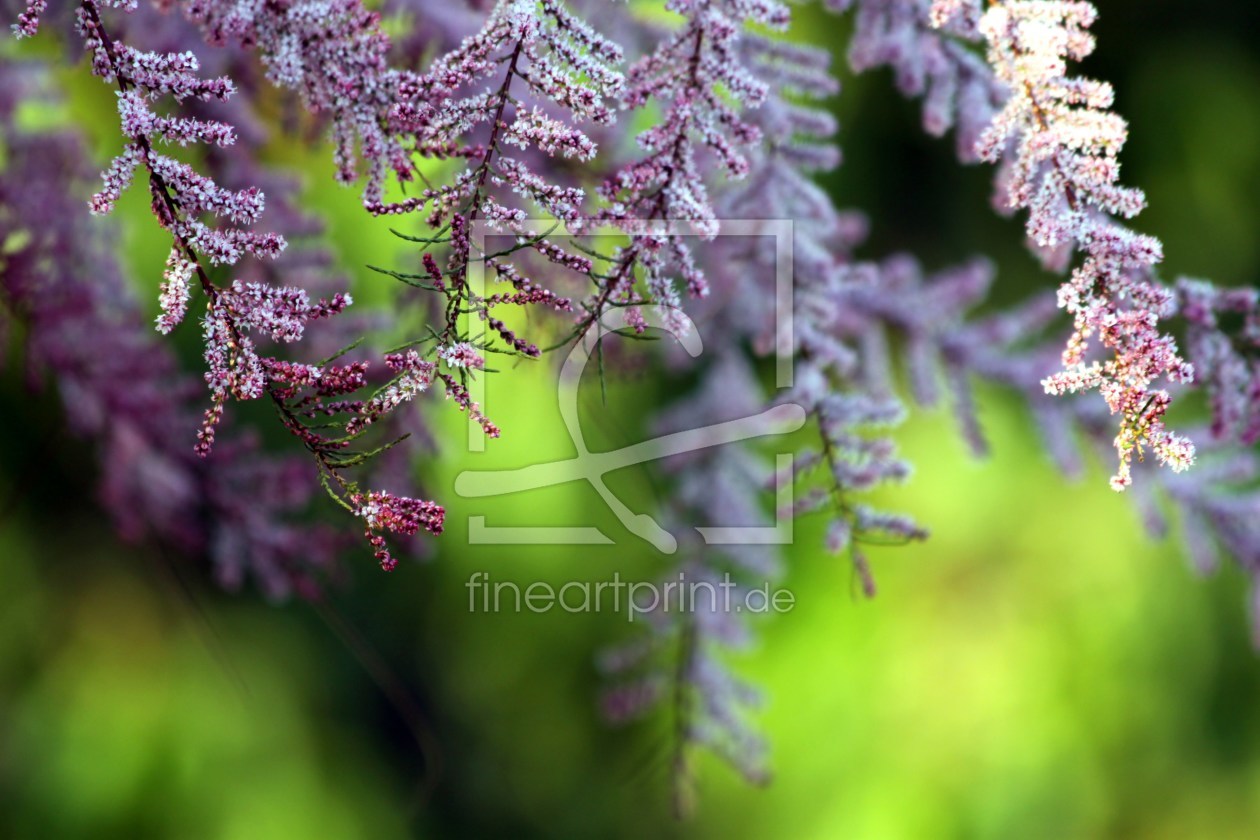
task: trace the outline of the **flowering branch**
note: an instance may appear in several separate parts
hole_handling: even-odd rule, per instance
[[[390,116],[395,130],[412,135],[415,152],[437,158],[463,159],[470,162],[445,185],[426,188],[421,195],[386,208],[391,214],[429,208],[428,223],[437,234],[412,241],[450,247],[444,270],[430,252],[423,255],[425,276],[385,272],[412,285],[440,294],[445,299],[443,323],[429,330],[434,339],[433,357],[454,372],[437,374],[450,397],[493,438],[500,432],[472,400],[465,381],[475,370],[486,369],[484,353],[497,350],[536,359],[541,353],[537,345],[518,336],[495,311],[503,305],[540,305],[564,312],[572,310],[569,298],[558,295],[525,274],[519,258],[529,252],[550,265],[584,276],[593,270],[590,258],[563,249],[543,234],[526,231],[532,215],[518,200],[562,223],[578,224],[584,197],[582,189],[555,185],[509,147],[538,152],[546,159],[592,160],[597,146],[575,123],[611,124],[614,115],[603,102],[619,93],[624,79],[613,67],[622,60],[620,49],[566,9],[558,0],[499,0],[482,30],[436,61],[430,72],[404,85],[404,100],[394,107]],[[474,253],[471,227],[477,223],[514,237],[513,246],[494,253]],[[469,267],[479,261],[512,291],[484,296],[468,283]],[[461,320],[474,318],[486,325],[504,350],[483,339],[474,341],[461,327]],[[496,88],[472,92],[479,79],[497,79]],[[482,143],[468,143],[469,135],[483,134]],[[568,123],[551,114],[565,112]]]
[[[1045,379],[1046,391],[1056,394],[1097,389],[1121,423],[1115,442],[1120,467],[1110,484],[1119,491],[1131,484],[1131,462],[1149,446],[1160,462],[1179,472],[1193,463],[1194,447],[1190,440],[1167,429],[1162,419],[1172,401],[1167,391],[1152,387],[1163,376],[1174,382],[1191,382],[1194,369],[1179,356],[1174,339],[1158,331],[1158,319],[1173,313],[1172,294],[1151,279],[1151,267],[1163,257],[1160,242],[1117,225],[1108,215],[1135,216],[1145,204],[1141,191],[1116,185],[1120,167],[1116,158],[1128,132],[1122,119],[1108,111],[1114,96],[1108,84],[1066,76],[1065,58],[1082,59],[1092,51],[1094,42],[1086,31],[1096,15],[1092,5],[1082,2],[1018,2],[992,5],[980,22],[997,76],[1011,88],[1007,103],[980,141],[979,154],[988,161],[1000,160],[1009,141],[1018,145],[1007,187],[1011,206],[1029,209],[1028,234],[1042,248],[1072,243],[1085,252],[1087,258],[1060,290],[1059,303],[1074,317],[1075,329],[1062,358],[1066,369]],[[1085,360],[1093,336],[1115,354],[1105,362]]]
[[[226,124],[196,119],[169,119],[153,115],[145,102],[160,95],[226,98],[233,90],[227,79],[200,80],[193,54],[141,53],[111,40],[104,27],[95,0],[82,0],[78,20],[79,31],[93,60],[93,73],[118,84],[122,130],[130,142],[104,175],[105,187],[90,203],[94,213],[108,212],[141,164],[148,171],[153,213],[175,239],[162,286],[163,313],[158,320],[159,331],[168,332],[181,320],[187,306],[189,280],[195,275],[207,300],[203,331],[211,404],[198,435],[197,454],[209,455],[228,396],[245,401],[268,395],[286,429],[297,437],[315,458],[321,482],[332,497],[367,523],[367,536],[383,569],[392,569],[396,564],[378,531],[385,529],[412,536],[421,527],[435,534],[442,531],[442,509],[434,504],[380,493],[364,493],[342,473],[383,450],[347,455],[345,451],[363,430],[345,422],[345,436],[330,436],[311,429],[290,404],[304,386],[316,389],[315,396],[301,398],[300,407],[336,415],[320,398],[344,396],[365,385],[361,368],[329,368],[326,382],[322,366],[298,365],[259,355],[248,333],[261,332],[275,342],[299,341],[308,322],[341,313],[351,302],[349,295],[340,294],[313,304],[303,289],[237,281],[226,287],[214,284],[200,261],[203,256],[212,263],[236,263],[245,252],[273,258],[285,245],[280,236],[233,228],[211,228],[197,219],[203,212],[241,222],[256,222],[263,208],[263,196],[255,187],[235,193],[225,190],[187,165],[155,152],[154,143],[200,141],[230,146],[235,136]]]
[[[387,114],[400,95],[400,87],[415,77],[413,73],[388,67],[389,40],[380,27],[380,14],[366,10],[360,0],[298,0],[282,3],[258,3],[247,0],[182,0],[187,16],[200,26],[209,44],[218,45],[234,42],[252,47],[260,54],[272,83],[297,92],[308,110],[326,116],[330,122],[338,179],[347,184],[357,179],[357,161],[361,158],[368,167],[362,202],[371,213],[385,212],[384,192],[391,173],[404,182],[415,180],[416,172],[405,147],[388,127]]]
[[[677,271],[693,298],[708,295],[708,284],[682,234],[664,232],[658,222],[682,222],[703,239],[711,239],[717,234],[717,221],[697,158],[702,149],[713,155],[720,170],[736,180],[748,174],[749,164],[743,149],[760,141],[760,131],[740,116],[739,108],[755,108],[766,98],[767,84],[753,76],[739,60],[738,43],[745,27],[755,23],[779,30],[787,26],[788,9],[774,0],[675,0],[668,7],[684,17],[684,24],[630,68],[623,102],[628,109],[641,109],[656,101],[664,109],[661,121],[638,136],[637,143],[647,154],[617,169],[598,189],[608,205],[597,218],[620,227],[630,234],[631,242],[610,258],[611,268],[597,279],[599,290],[584,306],[587,313],[578,330],[599,322],[609,304],[625,305],[627,320],[640,331],[643,327],[634,304],[649,301],[676,309],[682,304],[671,273]],[[646,296],[635,293],[636,271],[642,271]]]
[[[182,373],[170,346],[154,337],[99,227],[77,196],[88,177],[80,142],[67,132],[26,134],[13,130],[12,108],[19,96],[30,97],[35,86],[31,68],[0,61],[0,130],[8,160],[0,179],[0,204],[8,210],[0,221],[0,236],[7,244],[0,262],[0,326],[12,320],[24,325],[22,351],[32,388],[47,374],[54,378],[71,434],[92,442],[100,465],[98,499],[125,541],[148,539],[188,556],[208,558],[222,586],[236,588],[248,572],[271,599],[296,591],[309,597],[318,592],[318,578],[330,574],[342,541],[326,527],[296,518],[307,506],[315,488],[305,464],[293,458],[268,456],[249,435],[222,440],[211,457],[199,458],[170,431],[195,425],[201,389],[197,380]]]

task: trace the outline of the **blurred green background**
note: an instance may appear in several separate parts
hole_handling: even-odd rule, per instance
[[[469,613],[465,581],[478,570],[498,581],[652,579],[669,561],[625,533],[586,486],[570,485],[477,507],[493,524],[598,524],[621,545],[593,550],[470,547],[450,478],[462,468],[518,465],[571,451],[552,408],[525,397],[540,386],[541,369],[518,369],[490,394],[511,408],[504,439],[484,455],[445,454],[429,466],[438,496],[451,503],[450,526],[430,561],[379,575],[365,552],[327,609],[218,592],[188,560],[119,546],[92,505],[88,450],[58,437],[50,451],[31,444],[59,419],[51,396],[29,396],[12,370],[3,375],[0,499],[35,458],[41,474],[0,521],[0,837],[360,838],[487,836],[538,837],[1066,838],[1248,838],[1260,836],[1260,661],[1249,642],[1248,583],[1232,566],[1206,581],[1193,574],[1173,544],[1148,541],[1128,500],[1111,493],[1099,464],[1081,483],[1066,483],[1049,466],[1020,407],[986,393],[982,413],[995,447],[991,461],[971,461],[943,411],[917,415],[899,437],[917,475],[883,498],[933,529],[929,543],[875,554],[879,598],[858,599],[847,564],[822,552],[816,526],[801,525],[783,584],[797,595],[793,613],[760,622],[761,644],[734,665],[769,691],[761,724],[773,747],[774,782],[753,790],[715,760],[700,760],[698,811],[681,824],[670,813],[664,719],[612,730],[597,715],[595,651],[635,632],[620,615]],[[1168,277],[1187,273],[1234,285],[1260,280],[1260,21],[1253,3],[1101,0],[1100,49],[1083,70],[1114,82],[1133,135],[1123,157],[1127,182],[1146,188],[1151,203],[1137,225],[1165,240]],[[1019,222],[997,218],[987,206],[991,170],[956,166],[950,143],[921,136],[917,105],[898,98],[885,72],[855,79],[846,71],[838,108],[847,165],[826,180],[840,204],[869,210],[875,231],[863,257],[910,249],[935,268],[983,251],[999,260],[999,303],[1051,282],[1022,250]],[[408,259],[382,224],[360,213],[355,194],[334,187],[326,148],[298,154],[278,143],[274,155],[307,170],[309,206],[331,218],[331,242],[365,302],[387,299],[363,264]],[[80,67],[66,69],[69,113],[92,134],[103,162],[112,148],[112,97]],[[134,190],[121,216],[128,260],[151,298],[166,248]],[[641,406],[662,395],[641,381],[611,389],[606,416],[622,418],[607,439],[633,439]],[[798,29],[820,44],[844,44],[849,26],[805,9]],[[617,483],[643,510],[655,489],[646,474],[628,470]]]

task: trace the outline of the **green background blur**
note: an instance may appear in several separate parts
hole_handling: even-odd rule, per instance
[[[816,525],[801,524],[782,584],[796,593],[795,611],[760,623],[761,644],[734,665],[769,691],[761,724],[772,745],[775,779],[767,789],[749,788],[716,760],[700,759],[697,812],[682,824],[669,811],[665,719],[610,730],[597,716],[595,651],[635,632],[620,615],[469,613],[465,581],[478,570],[499,581],[649,579],[667,570],[668,560],[624,532],[585,485],[561,487],[477,506],[492,524],[597,524],[621,544],[600,550],[468,547],[464,506],[448,488],[459,469],[513,466],[571,452],[552,407],[527,397],[546,385],[538,368],[517,370],[491,386],[507,433],[486,455],[445,455],[429,466],[435,495],[451,505],[450,526],[430,561],[376,574],[365,552],[327,610],[218,592],[189,561],[119,546],[91,502],[90,453],[62,435],[40,446],[60,421],[52,397],[28,395],[12,371],[3,374],[0,500],[35,463],[39,474],[0,521],[0,837],[359,838],[486,836],[614,837],[663,836],[855,838],[1260,837],[1260,661],[1250,645],[1247,580],[1231,566],[1209,580],[1196,578],[1173,544],[1147,540],[1129,502],[1109,491],[1100,464],[1081,483],[1065,483],[1048,465],[1020,408],[994,393],[981,403],[995,454],[986,464],[969,460],[945,412],[918,414],[899,437],[917,475],[883,499],[932,527],[929,543],[875,554],[879,598],[858,599],[849,566],[821,551]],[[1133,135],[1123,157],[1127,182],[1147,189],[1150,205],[1137,226],[1165,240],[1167,277],[1188,273],[1235,285],[1260,281],[1260,17],[1253,3],[1101,0],[1100,49],[1083,70],[1114,82]],[[987,206],[991,170],[956,166],[950,143],[921,136],[917,106],[895,95],[886,72],[855,79],[847,71],[838,109],[847,164],[827,181],[839,204],[869,210],[875,231],[863,257],[910,249],[935,268],[983,251],[999,260],[998,303],[1051,282],[1022,250],[1019,222],[997,218]],[[360,267],[409,259],[385,228],[360,213],[355,194],[334,187],[326,148],[299,153],[277,143],[273,156],[306,169],[309,205],[331,219],[331,241],[364,303],[385,302],[382,281]],[[66,109],[89,133],[103,162],[114,147],[112,96],[80,67],[68,69]],[[127,259],[151,299],[166,249],[135,190],[120,215]],[[640,406],[664,397],[659,386],[638,382],[611,388],[608,407],[591,409],[591,424],[621,418],[592,445],[635,439]],[[844,44],[849,27],[808,9],[799,28],[819,44]],[[657,492],[647,474],[628,469],[615,484],[638,510]]]

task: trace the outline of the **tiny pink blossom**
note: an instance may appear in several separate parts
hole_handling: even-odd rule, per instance
[[[453,368],[477,369],[483,369],[485,365],[485,360],[481,353],[469,342],[460,342],[453,345],[441,347],[438,351],[439,357]]]

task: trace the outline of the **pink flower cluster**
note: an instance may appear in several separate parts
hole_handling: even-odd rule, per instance
[[[371,425],[403,403],[408,402],[427,390],[432,382],[436,368],[434,363],[423,359],[414,349],[406,352],[386,355],[385,363],[394,376],[388,384],[376,392],[362,407],[346,427],[349,434],[356,434]]]
[[[766,83],[749,72],[740,59],[739,40],[746,25],[759,24],[776,30],[787,27],[788,8],[774,0],[673,0],[668,8],[684,17],[684,24],[665,38],[655,50],[630,66],[624,102],[632,110],[657,102],[665,110],[659,122],[638,135],[637,142],[646,154],[622,166],[602,183],[599,193],[609,204],[600,214],[601,220],[617,224],[632,234],[631,244],[616,254],[617,267],[589,307],[596,321],[609,301],[632,301],[636,267],[643,271],[649,300],[676,308],[682,304],[673,276],[676,271],[693,297],[708,295],[708,284],[683,237],[655,231],[637,232],[644,221],[685,222],[702,239],[716,236],[718,225],[700,166],[701,149],[712,154],[729,178],[743,178],[750,168],[744,149],[760,141],[760,130],[741,116],[740,109],[759,107],[768,92]]]
[[[1086,258],[1060,290],[1059,303],[1074,317],[1074,332],[1063,355],[1064,370],[1045,379],[1046,392],[1057,394],[1097,389],[1121,424],[1114,442],[1120,465],[1110,484],[1118,491],[1131,485],[1131,464],[1149,447],[1159,461],[1180,472],[1194,461],[1194,447],[1188,438],[1169,431],[1162,420],[1171,401],[1167,392],[1154,386],[1160,380],[1191,382],[1194,369],[1179,356],[1175,340],[1159,330],[1159,318],[1172,314],[1172,293],[1154,282],[1150,268],[1163,257],[1160,242],[1119,225],[1110,216],[1133,217],[1144,207],[1142,192],[1117,185],[1119,166],[1116,157],[1128,134],[1124,121],[1109,110],[1114,95],[1108,84],[1067,75],[1066,59],[1080,60],[1091,52],[1095,43],[1087,31],[1097,11],[1087,2],[1023,2],[992,5],[979,21],[996,75],[1010,90],[1007,103],[981,138],[978,152],[988,161],[1002,160],[1009,142],[1017,146],[1005,177],[1009,206],[1028,209],[1027,233],[1041,248],[1078,247]],[[1087,359],[1093,339],[1113,353],[1106,361]]]
[[[367,539],[375,550],[375,557],[384,571],[391,571],[397,567],[397,561],[388,549],[385,538],[378,532],[383,530],[411,537],[423,530],[435,535],[442,534],[445,512],[441,506],[433,502],[398,496],[385,492],[371,491],[365,495],[355,494],[351,496],[351,502],[355,507],[355,513],[365,521]]]
[[[28,64],[0,61],[0,132],[7,163],[0,175],[0,238],[7,242],[4,272],[0,272],[1,332],[18,322],[24,330],[20,362],[32,387],[49,378],[64,411],[66,428],[52,427],[90,445],[97,459],[96,498],[125,542],[162,546],[184,557],[205,561],[222,586],[238,589],[248,574],[268,599],[317,593],[320,579],[329,575],[345,542],[334,530],[304,516],[317,486],[304,459],[266,452],[248,431],[225,438],[210,459],[199,459],[186,444],[183,431],[195,426],[203,391],[199,376],[182,369],[172,344],[157,340],[102,228],[102,220],[90,216],[81,199],[94,174],[81,141],[67,129],[30,131],[18,127],[10,109],[36,79]]]
[[[236,263],[245,252],[272,258],[286,246],[282,236],[239,228],[211,228],[198,218],[205,213],[241,224],[255,223],[263,210],[263,194],[256,189],[228,191],[182,162],[156,151],[156,144],[200,142],[221,146],[231,145],[235,139],[232,128],[220,122],[199,119],[157,117],[147,103],[165,94],[176,98],[227,99],[235,90],[227,78],[204,80],[195,75],[200,67],[192,53],[167,54],[145,53],[112,42],[104,30],[95,1],[87,0],[78,9],[77,24],[98,76],[117,83],[121,130],[129,142],[103,175],[104,187],[90,200],[93,213],[108,213],[141,165],[151,174],[150,186],[155,216],[180,242],[216,263]]]
[[[178,247],[173,247],[168,257],[160,289],[159,301],[162,312],[156,319],[158,332],[168,334],[181,322],[186,313],[191,291],[191,283],[197,265],[183,256]]]
[[[614,119],[608,101],[620,93],[624,80],[616,68],[622,51],[556,0],[503,0],[495,5],[482,29],[436,60],[425,75],[406,79],[400,86],[401,100],[390,109],[389,124],[401,135],[410,137],[416,152],[438,159],[464,159],[465,165],[444,184],[427,186],[419,195],[376,209],[387,214],[426,209],[428,224],[439,229],[436,236],[418,241],[449,248],[444,269],[429,251],[423,255],[424,274],[384,273],[444,296],[442,325],[429,328],[438,340],[432,352],[457,374],[438,376],[450,398],[493,438],[501,432],[472,398],[465,382],[474,370],[482,370],[492,341],[521,356],[539,357],[539,346],[518,335],[495,310],[504,305],[543,305],[566,312],[571,307],[569,298],[556,294],[525,273],[529,259],[565,269],[583,278],[593,269],[590,257],[567,250],[527,224],[540,212],[560,223],[579,223],[585,195],[577,186],[562,186],[538,171],[539,163],[557,159],[591,160],[597,145],[578,124],[609,125]],[[485,294],[469,284],[469,265],[476,260],[493,270],[493,280],[511,285],[512,292]],[[488,250],[486,242],[499,233],[513,238],[506,250]],[[474,340],[468,331],[480,324],[485,338]],[[474,231],[484,242],[473,243]]]
[[[213,283],[199,261],[234,264],[247,254],[274,258],[286,244],[281,236],[240,227],[212,227],[201,220],[207,215],[240,225],[256,223],[264,209],[263,193],[255,187],[228,190],[183,162],[155,151],[158,144],[199,142],[222,148],[235,144],[234,130],[218,120],[161,116],[149,106],[155,98],[226,100],[235,90],[226,78],[204,80],[197,76],[198,62],[192,53],[144,53],[113,41],[107,34],[95,0],[84,0],[78,11],[78,27],[96,74],[117,84],[121,129],[129,142],[104,175],[105,186],[90,202],[95,213],[109,211],[140,166],[147,171],[154,215],[175,239],[161,285],[159,331],[170,332],[186,315],[194,275],[207,299],[203,327],[205,379],[212,396],[197,437],[196,454],[209,456],[228,399],[248,400],[268,396],[277,408],[283,425],[314,456],[319,477],[329,494],[347,507],[360,490],[343,472],[398,444],[398,439],[368,452],[354,452],[349,447],[365,430],[401,401],[341,399],[366,386],[366,363],[326,367],[281,360],[261,353],[250,334],[259,332],[269,341],[289,343],[301,340],[308,322],[340,314],[352,301],[342,292],[314,302],[303,288],[236,279],[225,287]],[[245,37],[238,18],[228,16],[212,34]],[[384,549],[376,535],[369,537],[379,556]],[[317,417],[340,418],[334,422],[311,423]],[[387,360],[397,373],[396,357]],[[359,7],[347,3],[342,11]]]
[[[31,37],[37,34],[41,17],[47,9],[47,0],[27,0],[25,11],[19,14],[16,22],[11,27],[17,38]]]
[[[1194,360],[1197,379],[1208,393],[1212,417],[1210,434],[1217,439],[1235,441],[1247,448],[1260,439],[1260,361],[1256,351],[1260,349],[1260,295],[1255,288],[1220,289],[1204,281],[1182,278],[1176,284],[1178,311],[1187,324],[1186,340],[1188,356]],[[1240,324],[1234,331],[1227,331],[1221,323],[1232,319]]]
[[[981,5],[977,0],[948,0],[944,3],[931,0],[826,0],[827,6],[838,13],[856,6],[855,31],[848,52],[849,63],[858,73],[884,66],[892,70],[897,87],[906,96],[923,97],[922,125],[932,136],[942,136],[953,127],[957,130],[956,147],[959,158],[968,162],[977,160],[977,142],[1006,98],[1006,91],[984,59],[969,48],[969,42],[979,39],[978,22]]]
[[[394,126],[414,134],[418,149],[447,157],[483,125],[489,133],[484,143],[470,150],[470,165],[453,179],[454,189],[428,190],[423,197],[403,204],[409,208],[429,199],[439,199],[435,220],[440,220],[446,209],[466,204],[469,220],[482,216],[497,225],[515,229],[528,215],[487,193],[487,183],[503,186],[561,220],[576,220],[582,199],[582,190],[555,188],[524,161],[504,154],[504,146],[539,150],[547,156],[588,160],[595,155],[596,145],[575,123],[610,124],[614,116],[605,101],[620,92],[623,77],[612,67],[621,60],[621,50],[554,0],[501,0],[480,32],[437,60],[426,76],[403,85],[404,100],[392,109]],[[481,78],[493,82],[494,88],[472,90]],[[526,109],[520,96],[528,94],[536,103]],[[565,112],[563,120],[547,111]]]
[[[298,92],[309,111],[326,115],[331,122],[338,177],[347,184],[356,178],[356,161],[361,157],[368,165],[363,205],[376,212],[382,207],[387,177],[392,173],[402,180],[412,180],[415,172],[401,139],[387,129],[384,117],[398,97],[399,86],[413,74],[388,67],[389,41],[380,26],[379,14],[366,9],[359,0],[296,0],[280,3],[259,3],[248,0],[183,0],[184,11],[201,27],[211,44],[238,42],[257,49],[267,67],[268,77],[278,85]]]

